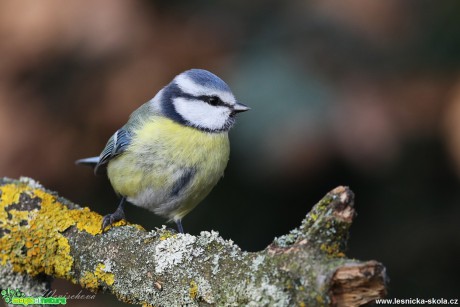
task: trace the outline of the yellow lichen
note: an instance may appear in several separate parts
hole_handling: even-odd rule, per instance
[[[316,296],[316,300],[320,305],[324,305],[324,300],[322,296],[318,295]]]
[[[340,249],[339,243],[333,243],[330,245],[323,243],[320,247],[321,250],[330,256],[334,257],[339,258],[345,257],[345,255]]]
[[[59,277],[69,279],[73,260],[70,254],[70,248],[67,238],[61,234],[71,226],[76,226],[79,231],[85,231],[93,235],[101,234],[101,216],[91,211],[87,208],[79,209],[69,209],[57,200],[56,196],[37,188],[31,187],[24,183],[3,184],[0,188],[1,195],[0,202],[0,222],[1,228],[6,231],[0,239],[0,260],[3,265],[8,261],[12,264],[15,271],[20,272],[26,272],[33,276],[42,273]],[[37,202],[38,208],[30,211],[13,209],[7,209],[11,205],[19,203],[20,196],[24,194],[32,199],[38,198]],[[109,284],[111,280],[110,276],[103,275]]]
[[[141,231],[145,231],[145,228],[138,224],[129,224],[131,226]],[[118,223],[124,222],[126,224],[128,224],[128,223],[123,220]],[[114,224],[115,226],[119,226],[119,224]]]
[[[103,263],[99,263],[96,267],[95,272],[85,272],[79,280],[80,285],[85,288],[95,291],[102,286],[102,281],[107,285],[113,285],[115,278],[113,273],[107,272],[106,267]]]
[[[196,282],[192,280],[190,283],[189,293],[190,297],[191,298],[193,299],[191,300],[195,300],[195,299],[198,294],[198,286]]]
[[[316,221],[318,219],[318,215],[312,212],[311,214],[310,212],[310,218],[313,220],[311,221]]]
[[[99,284],[97,277],[93,273],[89,272],[85,272],[81,278],[79,280],[80,285],[84,288],[94,291],[97,291]]]
[[[166,240],[167,239],[172,237],[176,237],[177,236],[176,234],[171,232],[167,230],[166,230],[162,232],[159,239],[162,241]]]
[[[108,285],[113,285],[115,279],[114,274],[106,271],[106,267],[104,264],[100,263],[101,264],[98,264],[95,271],[95,275],[98,279],[99,280],[104,282]]]

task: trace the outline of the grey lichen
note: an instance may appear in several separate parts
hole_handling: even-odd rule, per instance
[[[221,257],[217,254],[215,255],[214,255],[211,262],[213,266],[212,269],[212,274],[215,275],[219,272],[219,257]]]
[[[257,271],[258,270],[260,265],[264,262],[265,258],[265,255],[264,255],[260,254],[262,255],[257,255],[252,261],[251,268],[253,271]]]
[[[296,228],[289,232],[289,234],[283,235],[279,237],[276,237],[273,242],[275,244],[279,247],[285,248],[295,243],[297,240],[303,233],[300,229]]]
[[[196,241],[196,237],[189,234],[179,234],[165,239],[160,241],[155,247],[154,259],[155,261],[155,273],[162,274],[165,270],[169,270],[182,263],[187,260],[188,261],[192,261],[191,257],[199,256],[199,251],[192,248],[193,245]]]
[[[252,283],[248,284],[246,289],[249,299],[248,306],[291,306],[291,298],[289,294],[272,283],[269,278],[265,276],[259,283]]]
[[[201,276],[197,276],[195,280],[197,285],[198,292],[197,293],[197,297],[201,297],[203,301],[207,302],[209,304],[213,304],[216,302],[213,293],[212,287],[208,280]]]
[[[44,189],[44,187],[37,181],[31,178],[22,176],[22,177],[19,178],[19,182],[26,184],[31,187],[33,188]],[[12,180],[11,178],[10,180]]]

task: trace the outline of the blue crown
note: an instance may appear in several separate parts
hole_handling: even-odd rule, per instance
[[[200,69],[191,69],[189,70],[184,72],[188,77],[198,84],[204,86],[208,88],[212,88],[223,91],[227,92],[231,92],[231,90],[229,86],[221,79],[217,76],[210,72],[206,70]]]

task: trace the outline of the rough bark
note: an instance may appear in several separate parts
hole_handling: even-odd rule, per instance
[[[148,231],[137,225],[118,224],[102,234],[100,228],[102,217],[86,208],[82,208],[46,189],[31,179],[25,178],[14,180],[3,178],[0,182],[0,289],[13,288],[25,281],[32,289],[42,289],[47,286],[42,276],[63,278],[94,291],[109,291],[125,302],[159,306],[197,305],[302,306],[360,306],[386,295],[386,275],[384,266],[376,261],[360,261],[347,258],[344,253],[351,224],[355,215],[352,192],[346,187],[335,188],[316,204],[302,221],[300,226],[284,236],[277,238],[264,250],[252,253],[243,251],[230,240],[224,240],[215,232],[203,231],[198,237],[187,234],[177,234],[165,228]]]

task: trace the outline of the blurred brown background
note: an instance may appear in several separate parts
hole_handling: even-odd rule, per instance
[[[213,229],[250,251],[263,249],[276,236],[284,234],[297,225],[315,202],[336,185],[348,185],[355,191],[358,216],[352,230],[348,255],[362,259],[376,259],[386,264],[390,277],[389,296],[403,298],[415,297],[458,298],[460,245],[460,1],[393,0],[381,1],[362,0],[258,1],[127,1],[117,0],[79,1],[8,1],[0,1],[0,176],[29,176],[71,200],[105,214],[115,210],[117,200],[106,178],[94,177],[90,169],[74,166],[75,159],[99,154],[111,134],[127,121],[128,115],[180,72],[190,68],[204,68],[216,73],[231,86],[237,98],[251,107],[252,111],[241,115],[231,135],[232,155],[225,176],[208,198],[183,221],[185,230],[193,234]],[[161,226],[164,220],[131,205],[127,210],[128,219],[149,229]],[[114,305],[115,299],[99,293],[95,301],[70,301],[67,306]],[[76,294],[80,289],[67,283],[55,282],[59,294]]]

